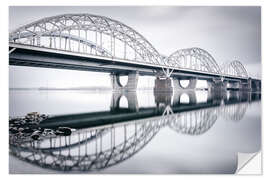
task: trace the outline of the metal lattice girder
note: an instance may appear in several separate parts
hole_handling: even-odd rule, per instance
[[[117,59],[125,60],[129,62],[136,62],[162,66],[163,68],[183,70],[182,69],[214,74],[222,76],[227,74],[238,77],[248,77],[247,71],[239,61],[234,61],[228,66],[228,70],[224,70],[221,72],[220,68],[213,57],[206,51],[200,48],[191,48],[179,50],[173,53],[167,58],[159,53],[142,35],[130,27],[116,20],[111,19],[107,17],[89,14],[64,14],[60,15],[44,18],[18,28],[9,34],[9,41],[12,42],[35,46],[89,54]]]
[[[9,41],[13,42],[58,49],[94,54],[104,56],[136,61],[159,65],[165,65],[164,61],[156,49],[139,33],[130,27],[118,21],[102,16],[87,14],[64,14],[56,16],[44,18],[16,29],[9,34]],[[135,57],[127,57],[131,52],[128,51],[128,46],[133,52]],[[122,53],[121,57],[116,56],[117,51]],[[121,44],[116,45],[118,40]],[[74,48],[74,44],[77,43],[75,50]],[[103,39],[105,35],[108,39]],[[88,39],[92,38],[92,42]]]
[[[221,73],[219,65],[218,65],[213,57],[206,51],[200,48],[189,48],[187,49],[182,49],[178,50],[170,55],[166,60],[166,63],[171,67],[179,68],[184,69],[188,69],[193,70],[206,72],[219,74]]]
[[[227,75],[239,77],[243,77],[248,78],[248,73],[246,69],[240,61],[232,61],[232,62],[226,65],[222,68],[222,73],[225,75]]]

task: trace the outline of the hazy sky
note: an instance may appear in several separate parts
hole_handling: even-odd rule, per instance
[[[219,65],[233,60],[238,60],[242,62],[248,71],[250,76],[260,76],[261,68],[261,11],[260,7],[195,7],[173,6],[169,7],[163,6],[134,6],[127,7],[123,6],[107,7],[94,6],[90,7],[52,7],[10,7],[9,12],[9,31],[31,22],[45,17],[67,13],[87,13],[106,16],[119,21],[133,28],[145,37],[161,54],[168,55],[179,49],[193,47],[199,47],[208,51],[216,60]],[[79,72],[63,70],[36,68],[14,67],[10,67],[10,87],[35,86],[41,86],[45,83],[51,86],[88,86],[93,82],[98,80],[99,85],[111,86],[109,76],[104,75],[103,73]],[[141,78],[140,85],[153,84],[152,78]]]

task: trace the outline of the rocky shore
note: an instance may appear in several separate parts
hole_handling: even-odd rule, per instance
[[[39,127],[40,123],[48,118],[48,115],[42,114],[37,113],[39,112],[32,112],[25,115],[27,116],[22,117],[10,118],[9,121],[9,137],[10,143],[14,143],[22,141],[27,141],[40,140],[40,139],[52,136],[69,136],[76,129],[72,129],[68,127],[58,127],[55,129],[48,129]]]

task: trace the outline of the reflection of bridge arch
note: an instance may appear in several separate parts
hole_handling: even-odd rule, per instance
[[[44,139],[44,143],[42,144],[47,144],[47,146],[42,146],[40,143],[39,146],[35,148],[37,150],[48,151],[52,152],[61,150],[60,151],[68,149],[76,148],[78,145],[82,145],[94,140],[98,139],[107,133],[108,133],[108,129],[103,129],[99,130],[93,131],[86,136],[80,136],[84,133],[81,133],[81,131],[76,131],[74,132],[69,136],[60,137],[60,136],[53,137],[53,136],[46,139]],[[57,140],[56,140],[58,137],[58,143]],[[63,142],[62,140],[63,138]]]
[[[33,142],[30,137],[32,134],[10,133],[10,153],[25,161],[45,168],[63,171],[85,171],[98,170],[106,168],[122,162],[134,155],[146,146],[151,140],[163,127],[167,127],[179,133],[189,135],[202,135],[212,128],[220,114],[225,119],[235,121],[240,121],[244,116],[248,107],[248,98],[244,97],[251,95],[247,93],[243,93],[238,101],[230,100],[221,103],[205,102],[190,106],[181,105],[179,106],[171,106],[166,103],[168,98],[172,95],[159,97],[157,101],[165,100],[165,110],[162,106],[158,109],[154,108],[143,108],[138,112],[129,112],[124,110],[120,113],[112,112],[108,115],[110,121],[105,120],[104,116],[105,112],[102,112],[102,117],[96,117],[91,113],[61,116],[49,119],[40,123],[38,127],[55,129],[64,123],[67,127],[78,128],[78,129],[69,136],[57,136],[53,135],[47,136],[41,136],[39,140]],[[100,121],[103,123],[88,123],[94,121]],[[82,123],[74,127],[74,123]],[[89,127],[91,127],[86,129],[79,129]],[[98,111],[95,115],[99,115]]]
[[[215,73],[219,74],[220,73],[220,69],[214,58],[206,51],[200,48],[189,48],[187,49],[181,49],[173,53],[167,58],[167,62],[170,66],[184,69],[188,69],[193,70],[205,72]]]
[[[110,125],[103,127],[78,130],[73,136],[61,136],[51,137],[35,142],[28,141],[19,144],[15,142],[19,139],[11,140],[10,150],[12,154],[23,160],[39,166],[55,170],[74,171],[83,171],[98,170],[112,166],[121,162],[131,157],[148,144],[151,140],[159,131],[163,127],[168,126],[179,132],[191,135],[199,135],[204,133],[212,127],[215,121],[215,112],[210,109],[201,110],[186,112],[179,114],[170,114],[157,118],[155,117],[131,122],[127,122],[114,125]],[[187,117],[187,123],[183,125],[184,117]],[[73,137],[76,137],[77,142],[69,139]],[[198,118],[202,121],[194,121],[194,118]],[[172,127],[174,124],[176,127]]]
[[[221,107],[220,110],[224,117],[226,119],[234,121],[240,121],[244,116],[247,110],[248,106],[248,104],[246,103],[239,103],[237,104],[232,104]]]
[[[205,109],[207,110],[195,111],[194,113],[190,114],[186,113],[176,114],[176,116],[172,118],[169,124],[170,128],[179,133],[181,133],[191,135],[199,135],[204,133],[210,129],[213,126],[217,119],[217,113],[215,109]]]
[[[118,58],[126,60],[136,61],[159,65],[163,65],[165,64],[159,53],[157,51],[143,36],[130,27],[118,21],[106,17],[89,14],[64,14],[56,16],[44,18],[21,27],[20,27],[9,34],[9,41],[12,42],[27,44],[31,45],[63,50],[85,53],[108,57]]]
[[[79,144],[76,149],[65,144],[62,149],[54,148],[53,152],[48,150],[50,146],[44,150],[41,150],[40,146],[45,146],[40,143],[34,143],[29,142],[22,145],[18,147],[18,146],[11,145],[11,152],[16,156],[28,162],[44,167],[57,170],[71,170],[76,171],[97,170],[109,167],[115,164],[117,164],[129,158],[135,154],[145,146],[155,135],[159,131],[160,127],[159,125],[160,121],[150,121],[152,120],[140,123],[135,123],[131,125],[135,132],[132,136],[128,136],[127,126],[131,126],[129,125],[124,125],[121,127],[123,142],[118,143],[116,142],[115,133],[118,127],[111,126],[106,128],[111,132],[105,135],[110,135],[109,139],[110,143],[106,142],[104,135],[93,140],[83,144]],[[97,130],[90,130],[79,133],[79,139],[85,139],[90,137]],[[68,138],[67,137],[55,137],[55,141],[61,142],[66,142],[61,138]]]

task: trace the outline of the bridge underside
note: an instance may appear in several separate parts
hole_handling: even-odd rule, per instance
[[[9,55],[9,65],[38,67],[51,68],[68,69],[73,70],[92,71],[113,73],[117,74],[126,75],[132,72],[137,71],[141,75],[151,75],[155,76],[157,73],[162,72],[162,66],[140,63],[128,62],[120,59],[116,59],[99,56],[88,55],[88,54],[77,53],[59,50],[55,50],[47,48],[37,47],[26,45],[14,44],[10,43],[9,49],[17,48]],[[216,74],[198,72],[186,70],[179,70],[175,69],[171,77],[196,77],[203,80],[207,80],[213,78],[219,78],[220,76]],[[235,81],[239,81],[239,78],[229,76],[225,78]]]
[[[200,72],[185,70],[174,69],[173,73],[170,75],[174,82],[169,78],[165,81],[160,79],[159,75],[163,73],[164,67],[160,66],[154,66],[150,64],[129,62],[123,60],[85,54],[49,49],[50,48],[37,47],[26,45],[14,44],[10,43],[10,50],[15,49],[9,55],[9,64],[16,66],[23,66],[36,67],[51,68],[75,70],[105,72],[115,75],[116,79],[112,77],[112,84],[115,91],[133,91],[137,89],[138,75],[144,75],[157,76],[155,89],[161,91],[172,91],[172,84],[174,84],[174,90],[185,89],[195,89],[197,80],[207,80],[209,85],[208,89],[218,89],[225,86],[218,83],[221,79],[220,75],[214,74],[208,74]],[[234,83],[240,83],[239,89],[249,90],[253,89],[259,92],[260,88],[260,81],[258,80],[254,81],[243,78],[224,76],[223,81]],[[117,83],[117,78],[121,75],[128,75],[129,79],[127,87],[120,87]],[[183,80],[184,79],[191,81],[187,88],[181,87],[177,81]],[[134,78],[131,74],[137,74]],[[225,89],[228,88],[226,84]]]

